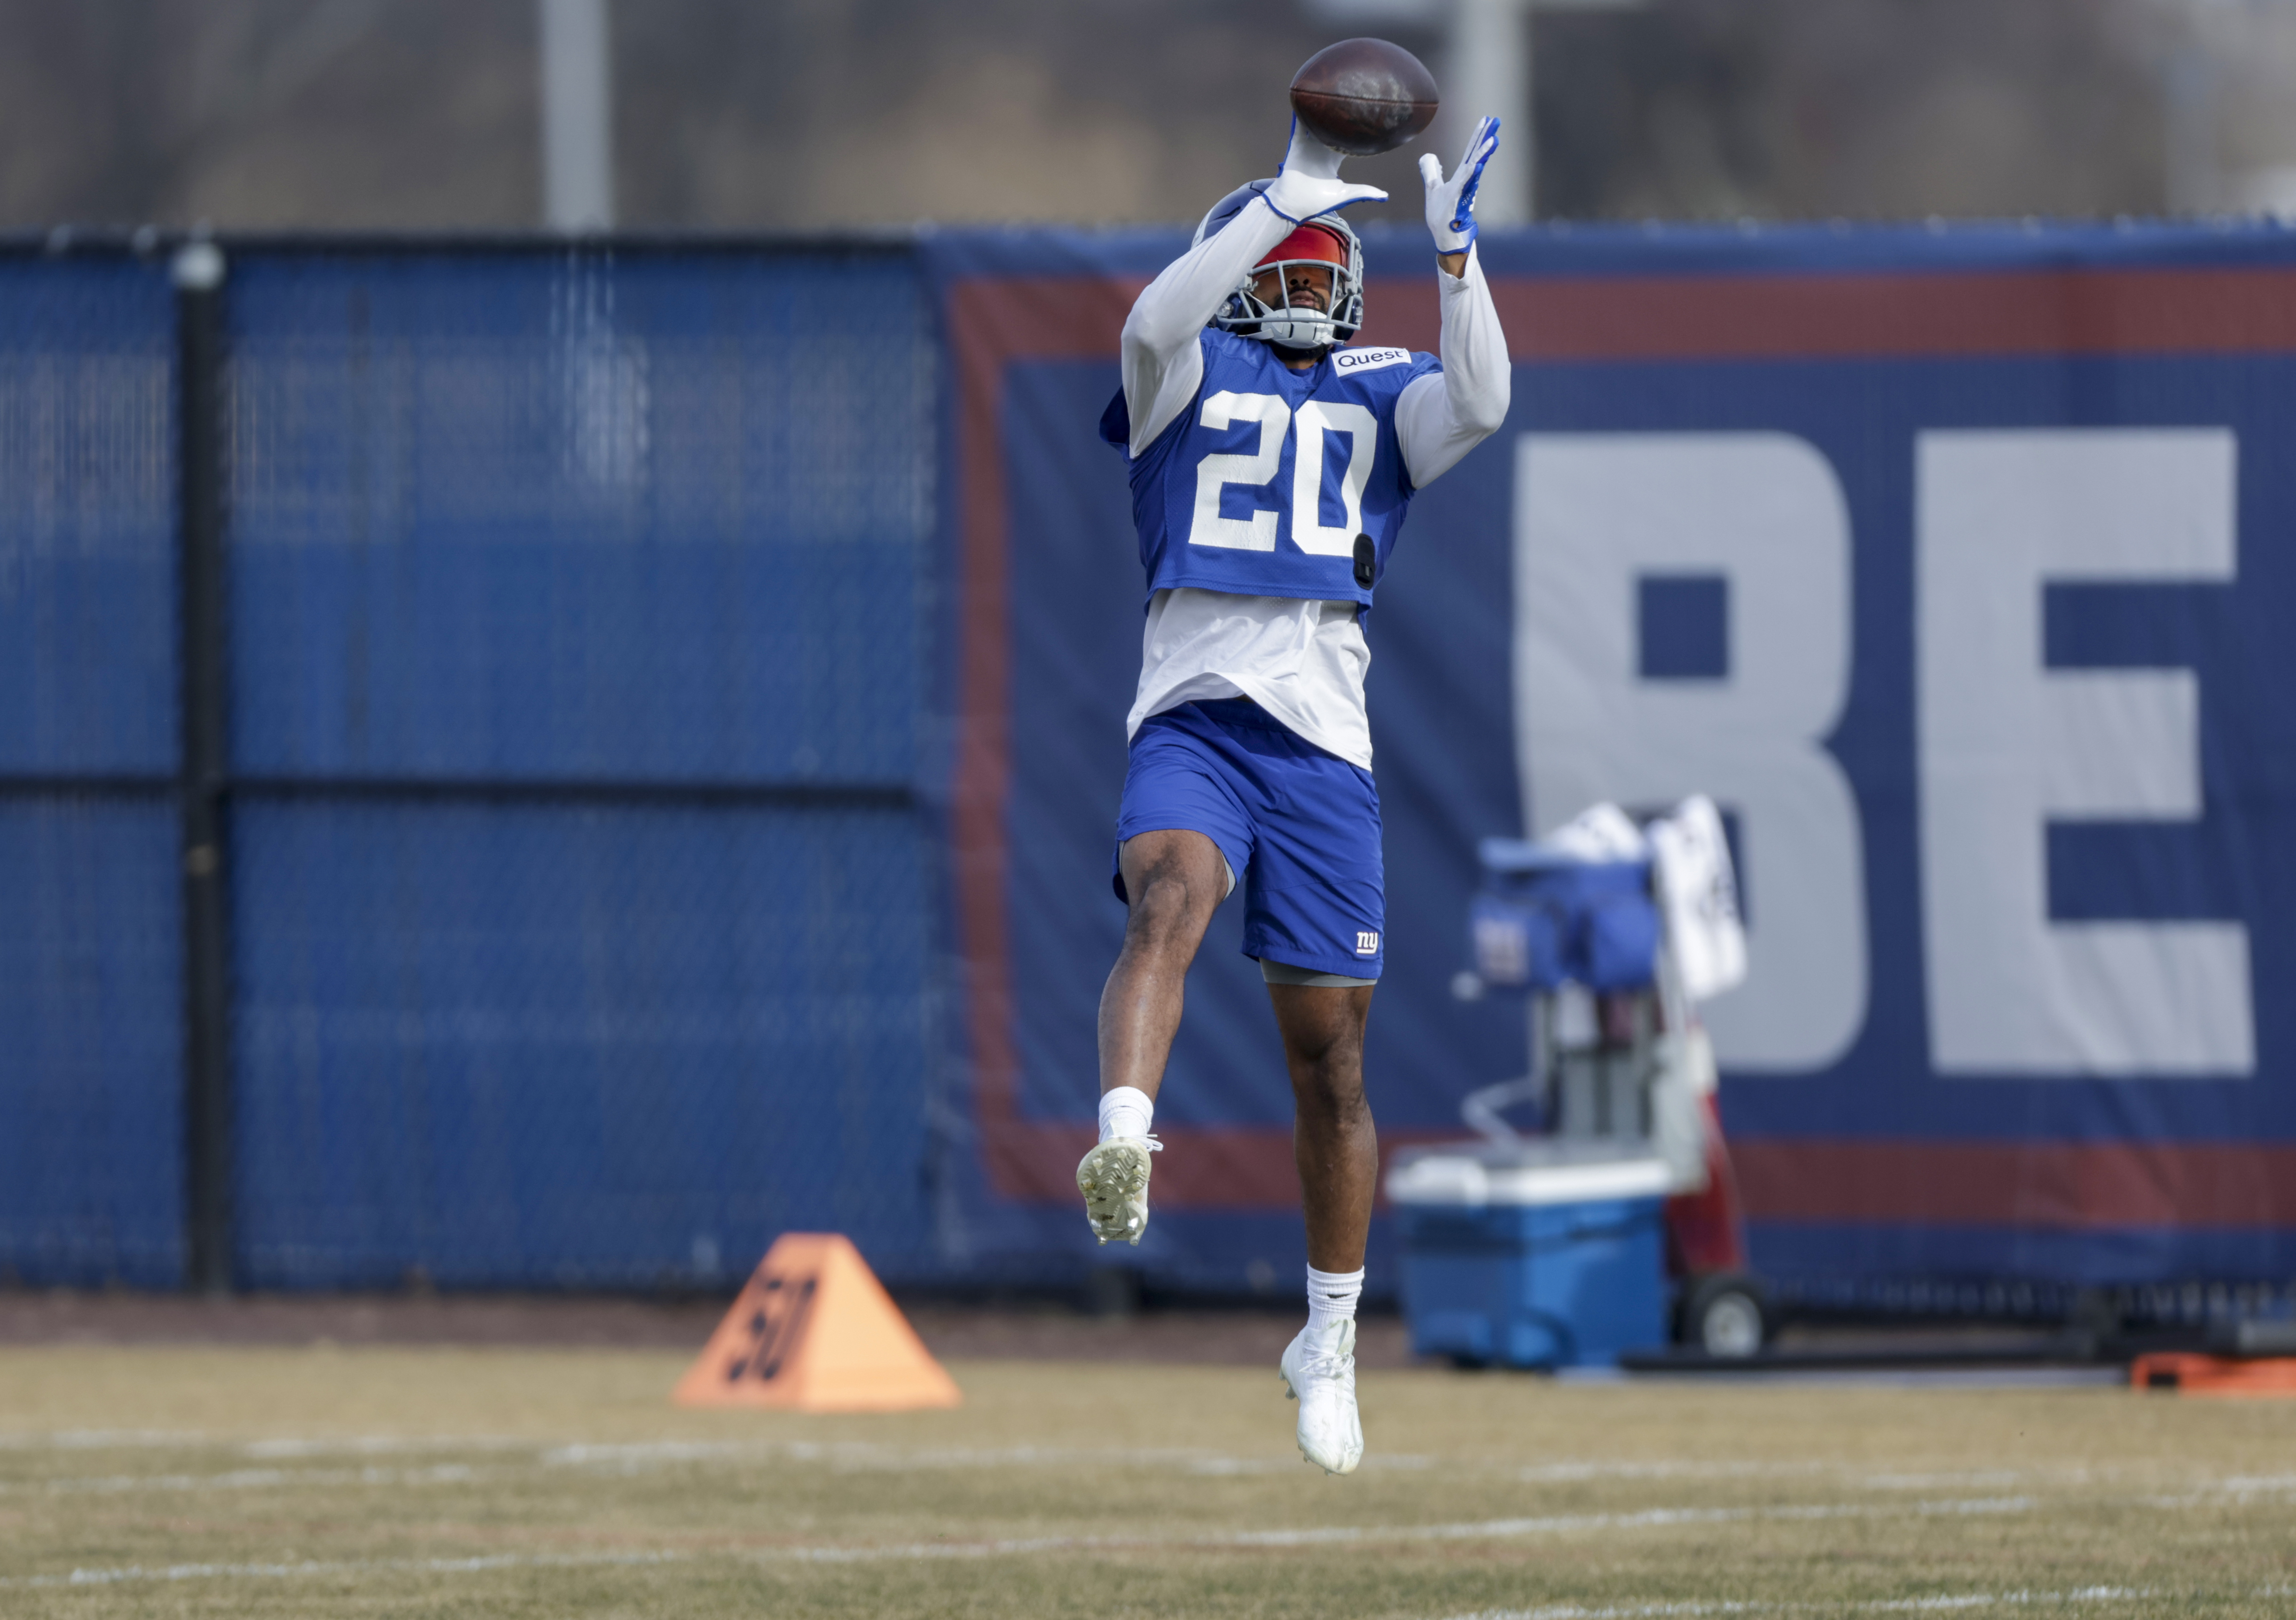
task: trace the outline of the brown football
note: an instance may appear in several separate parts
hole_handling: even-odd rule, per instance
[[[1292,109],[1309,132],[1326,145],[1343,153],[1365,157],[1398,148],[1427,128],[1439,107],[1437,86],[1427,69],[1407,50],[1382,39],[1360,37],[1341,41],[1315,54],[1298,70],[1289,89]]]

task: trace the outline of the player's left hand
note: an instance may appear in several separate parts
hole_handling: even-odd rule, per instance
[[[1439,254],[1464,253],[1479,233],[1472,209],[1483,170],[1497,149],[1501,119],[1486,116],[1476,127],[1459,165],[1447,180],[1439,160],[1431,153],[1423,155],[1418,164],[1426,192],[1426,219]]]
[[[1264,196],[1271,209],[1295,225],[1321,213],[1332,212],[1363,200],[1385,200],[1387,193],[1379,188],[1346,184],[1338,177],[1342,155],[1316,141],[1294,118],[1286,159]]]

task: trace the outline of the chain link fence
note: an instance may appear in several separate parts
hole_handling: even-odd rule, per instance
[[[0,255],[0,1266],[27,1280],[117,1279],[144,1285],[172,1282],[182,1271],[184,1227],[182,964],[174,783],[178,759],[176,315],[166,266],[121,255],[90,261]]]
[[[713,1287],[742,1273],[779,1230],[840,1229],[892,1276],[933,1269],[926,1090],[933,1044],[928,830],[916,789],[925,550],[931,518],[935,374],[927,303],[908,256],[872,250],[226,243],[214,377],[179,378],[178,302],[163,256],[93,251],[0,259],[0,865],[16,895],[0,920],[0,1261],[25,1281],[176,1283],[197,1247],[201,1198],[186,1185],[186,1095],[224,1100],[228,1280],[242,1287]],[[212,407],[219,447],[223,780],[197,781],[181,739],[184,654],[183,413]],[[198,791],[223,806],[227,1072],[206,1076],[186,1025],[184,808]]]

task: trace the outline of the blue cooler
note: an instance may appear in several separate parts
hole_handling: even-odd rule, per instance
[[[1663,1348],[1667,1341],[1661,1207],[1670,1182],[1665,1162],[1644,1152],[1597,1142],[1527,1141],[1518,1144],[1463,1143],[1398,1152],[1385,1185],[1401,1229],[1403,1302],[1414,1354],[1448,1356],[1460,1362],[1533,1368],[1613,1365],[1625,1352]]]

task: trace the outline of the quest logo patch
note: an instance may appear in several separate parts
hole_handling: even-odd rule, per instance
[[[1341,348],[1333,352],[1332,364],[1336,372],[1344,374],[1406,364],[1412,359],[1411,351],[1398,347],[1358,349]]]

